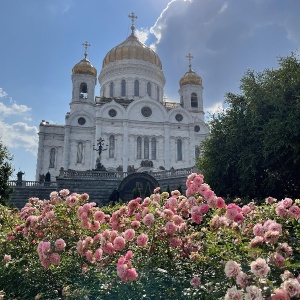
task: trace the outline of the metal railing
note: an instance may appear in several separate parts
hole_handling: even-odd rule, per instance
[[[33,181],[29,181],[21,180],[23,181],[17,180],[10,180],[9,182],[8,180],[8,185],[12,187],[55,187],[57,186],[57,182],[47,182]]]

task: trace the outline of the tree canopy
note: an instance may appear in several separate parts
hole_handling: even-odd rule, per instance
[[[12,175],[13,169],[10,163],[10,162],[12,158],[7,149],[2,143],[0,139],[0,204],[7,204],[11,193],[12,193],[12,190],[8,184],[9,177]]]
[[[279,69],[266,69],[258,74],[249,69],[241,79],[241,94],[237,95],[229,92],[226,96],[226,104],[229,106],[220,113],[213,115],[210,123],[211,131],[210,137],[201,144],[201,155],[196,164],[212,187],[219,195],[232,197],[239,196],[255,198],[271,196],[276,197],[298,197],[300,188],[300,61],[293,52],[290,56],[278,58]]]

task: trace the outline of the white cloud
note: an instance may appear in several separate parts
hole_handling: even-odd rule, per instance
[[[3,98],[7,96],[7,94],[1,87],[0,89],[0,98]]]
[[[27,124],[22,122],[18,122],[13,124],[8,124],[4,122],[0,121],[0,138],[4,145],[5,145],[9,148],[14,148],[23,149],[28,152],[36,156],[37,152],[38,140],[38,134],[37,136],[38,128],[35,126],[30,126]]]
[[[10,106],[6,106],[5,104],[0,102],[0,114],[2,114],[2,116],[17,115],[25,113],[31,111],[31,110],[32,109],[25,105],[20,105],[16,103],[14,103]]]
[[[137,36],[140,41],[141,42],[145,44],[146,40],[147,41],[149,34],[149,30],[146,28],[139,28],[141,29],[136,29],[135,31],[135,35]]]

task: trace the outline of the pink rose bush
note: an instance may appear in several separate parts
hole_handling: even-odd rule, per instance
[[[32,197],[20,211],[0,206],[0,253],[2,260],[0,267],[0,287],[11,299],[59,299],[117,299],[121,294],[124,299],[163,296],[161,299],[300,299],[300,246],[299,242],[300,230],[300,201],[286,198],[279,201],[269,196],[263,205],[258,205],[253,202],[243,205],[240,198],[226,204],[224,198],[218,197],[200,174],[193,173],[188,176],[186,183],[187,189],[184,196],[177,189],[169,194],[156,187],[151,197],[133,199],[126,204],[120,204],[113,207],[98,207],[96,203],[90,202],[87,194],[72,193],[66,189],[50,194],[49,201]]]

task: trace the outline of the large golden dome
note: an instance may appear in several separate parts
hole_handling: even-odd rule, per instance
[[[106,55],[103,61],[102,67],[103,67],[112,62],[120,60],[130,59],[134,59],[147,61],[153,64],[162,69],[162,65],[160,60],[157,54],[151,49],[140,42],[133,32],[132,32],[130,36],[123,42],[110,50]]]
[[[96,77],[97,75],[97,71],[96,69],[90,62],[86,57],[87,54],[85,52],[85,58],[83,59],[73,67],[72,72],[72,74],[88,74],[92,75]]]
[[[190,70],[186,72],[184,76],[180,79],[179,84],[181,88],[183,85],[192,84],[198,85],[202,85],[202,78],[198,75],[192,70],[190,68]]]

